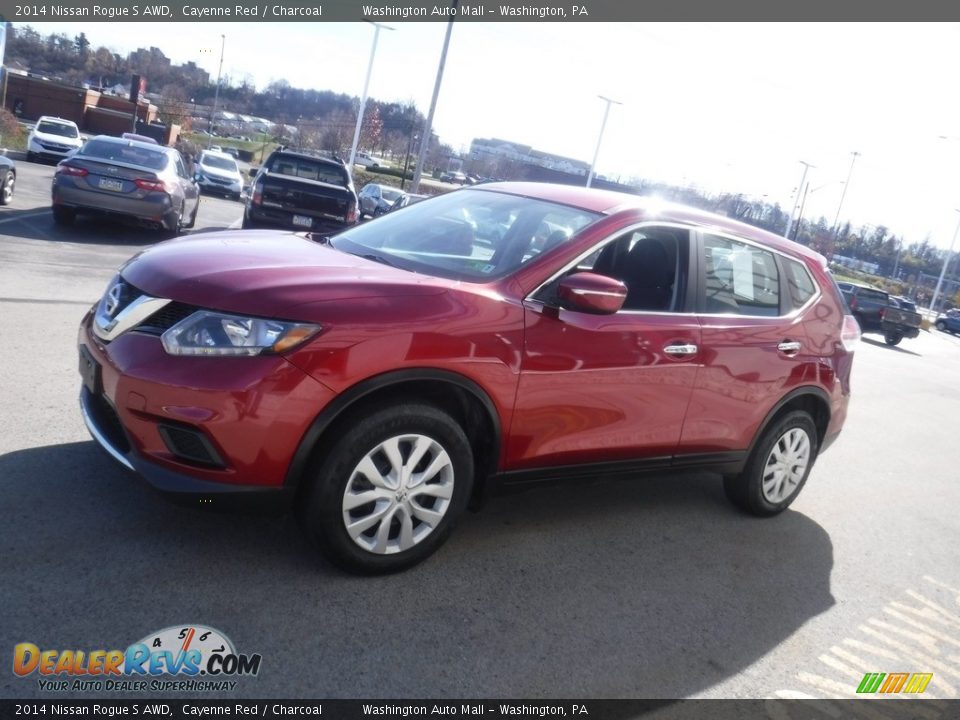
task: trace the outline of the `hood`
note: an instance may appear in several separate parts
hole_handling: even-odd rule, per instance
[[[247,231],[200,234],[159,244],[135,256],[120,270],[124,279],[147,294],[209,309],[294,320],[310,318],[298,316],[297,308],[307,304],[370,297],[390,297],[437,294],[444,291],[443,280],[398,269],[351,255],[317,243],[302,235],[277,231]]]
[[[80,147],[83,143],[80,137],[73,138],[60,135],[42,132],[35,129],[30,132],[35,140],[74,147]]]
[[[233,181],[238,181],[243,179],[238,171],[234,172],[210,166],[199,162],[199,167],[205,175],[216,177]]]

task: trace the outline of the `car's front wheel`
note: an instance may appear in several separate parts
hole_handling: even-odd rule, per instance
[[[466,435],[454,419],[435,406],[406,402],[353,418],[332,442],[336,444],[311,465],[304,480],[307,484],[297,512],[302,525],[328,559],[346,571],[364,574],[389,573],[407,568],[429,557],[446,539],[469,498],[473,480],[473,454]]]
[[[815,424],[808,413],[799,410],[789,412],[767,429],[750,457],[741,475],[724,477],[724,489],[727,496],[734,504],[752,514],[759,516],[770,516],[782,512],[796,499],[806,481],[817,456],[818,438]]]
[[[935,324],[936,328],[940,331],[942,332],[946,331],[946,323],[942,320],[938,320]]]

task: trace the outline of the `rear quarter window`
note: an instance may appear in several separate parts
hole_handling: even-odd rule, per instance
[[[785,259],[784,264],[789,298],[793,309],[798,309],[807,303],[816,293],[816,285],[805,266],[801,262]]]

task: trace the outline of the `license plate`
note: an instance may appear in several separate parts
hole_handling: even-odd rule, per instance
[[[123,190],[123,181],[106,178],[100,178],[98,184],[99,188],[119,192]]]
[[[307,216],[294,215],[292,221],[294,225],[304,227],[312,227],[313,222],[311,217]]]
[[[93,395],[100,395],[100,368],[99,364],[93,357],[85,345],[79,345],[79,371],[81,375],[84,387]]]

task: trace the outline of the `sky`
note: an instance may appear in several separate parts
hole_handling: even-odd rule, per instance
[[[960,203],[960,92],[955,81],[960,24],[884,23],[493,23],[455,22],[434,122],[434,131],[456,150],[468,151],[472,139],[495,137],[588,162],[592,161],[606,105],[598,94],[621,102],[610,109],[596,170],[615,179],[635,177],[777,202],[789,213],[801,183],[804,161],[812,164],[804,217],[853,222],[854,227],[883,225],[909,243],[927,238],[938,247],[948,248],[958,226]],[[361,95],[375,30],[368,23],[39,23],[39,32],[86,33],[94,47],[104,45],[122,54],[143,46],[157,46],[176,63],[194,61],[216,78],[223,33],[224,73],[236,84],[247,77],[260,89],[276,78],[295,86]],[[425,114],[432,95],[446,24],[398,22],[380,33],[370,84],[370,96],[383,101],[414,101]]]

